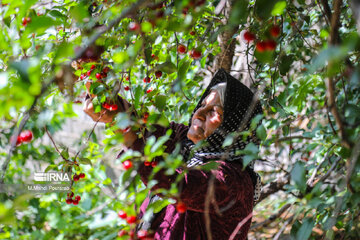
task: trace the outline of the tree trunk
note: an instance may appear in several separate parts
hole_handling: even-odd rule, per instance
[[[238,30],[238,26],[231,28],[227,28],[222,32],[219,34],[218,39],[221,50],[220,54],[216,56],[215,65],[215,70],[218,70],[219,68],[223,68],[228,72],[230,72],[232,65],[235,48],[236,43],[236,39],[232,37]],[[223,9],[225,17],[223,21],[223,24],[225,27],[228,23],[229,16],[235,1],[233,0],[228,0],[225,5],[224,9]]]

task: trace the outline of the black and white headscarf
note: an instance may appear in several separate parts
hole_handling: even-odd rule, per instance
[[[225,148],[222,147],[224,141],[228,134],[238,131],[243,126],[242,132],[249,130],[252,118],[259,114],[262,114],[262,109],[260,103],[253,102],[254,95],[250,89],[233,77],[223,69],[219,69],[214,76],[193,112],[189,122],[189,128],[191,125],[193,115],[201,105],[202,102],[211,91],[211,88],[220,83],[226,82],[223,122],[205,141],[205,143],[202,147],[195,149],[195,145],[192,141],[188,140],[182,143],[182,154],[187,162],[187,167],[191,167],[199,165],[212,160],[218,160],[223,159],[227,161],[242,161],[243,157],[244,156],[236,154],[237,151],[243,149],[251,142],[259,146],[260,141],[256,136],[255,129],[245,142],[242,137],[238,137],[231,145]],[[250,174],[254,187],[254,202],[256,203],[260,197],[261,189],[261,180],[259,175],[254,170],[254,163],[252,162],[245,168]],[[250,114],[250,117],[247,122],[243,122],[246,114]]]

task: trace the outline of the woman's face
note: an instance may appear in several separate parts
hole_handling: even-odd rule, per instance
[[[205,139],[212,134],[215,130],[217,128],[221,125],[223,117],[223,109],[221,106],[220,99],[219,95],[217,91],[211,91],[207,97],[203,101],[201,106],[194,114],[192,118],[191,125],[190,129],[188,130],[187,137],[196,144],[198,141]]]

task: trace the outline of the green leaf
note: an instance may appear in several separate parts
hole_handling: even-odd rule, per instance
[[[259,125],[256,130],[256,133],[259,138],[264,141],[266,139],[267,135],[265,127],[263,125]]]
[[[292,64],[294,60],[294,57],[291,55],[285,55],[281,56],[279,63],[280,62],[279,68],[280,74],[284,76],[285,75],[286,75],[288,71],[289,71]]]
[[[166,102],[167,98],[165,95],[157,95],[155,98],[155,103],[156,109],[157,107],[159,111],[163,111],[164,110],[166,106]]]
[[[63,151],[62,149],[61,155],[66,159],[70,158],[69,157],[68,149],[64,149]]]
[[[85,18],[86,19],[89,18],[88,6],[83,3],[80,3],[70,8],[70,13],[73,18],[79,22],[83,22]]]
[[[249,11],[247,11],[248,5],[249,4],[247,0],[242,0],[240,1],[235,1],[235,3],[232,8],[232,10],[230,14],[229,21],[230,24],[235,25],[237,26],[246,22],[248,15]]]
[[[272,11],[271,11],[274,7],[277,2],[277,0],[256,0],[255,7],[255,12],[257,16],[263,20],[267,20],[271,15]]]
[[[86,165],[91,165],[92,166],[91,160],[87,158],[79,158],[79,163]]]
[[[300,228],[297,232],[296,235],[296,239],[299,240],[305,240],[309,239],[311,233],[315,223],[314,219],[309,218],[305,218],[302,223],[301,227]]]
[[[138,85],[140,86],[138,86],[135,88],[134,99],[135,97],[134,102],[134,108],[137,109],[139,105],[141,97],[143,94],[143,90],[142,86]]]
[[[203,165],[199,166],[200,169],[206,171],[214,170],[217,169],[220,164],[218,162],[212,161],[210,162],[209,162]]]
[[[263,52],[255,51],[255,55],[256,59],[263,63],[272,63],[273,61],[273,55],[274,51],[265,51]]]
[[[55,20],[52,18],[48,16],[44,16],[43,14],[43,16],[39,16],[32,18],[31,22],[29,24],[26,29],[26,32],[33,33],[41,34],[43,33],[51,27],[54,26],[56,26],[61,24],[61,21],[57,20]]]
[[[156,66],[156,70],[159,70],[168,74],[170,74],[176,71],[177,69],[175,65],[171,62],[170,61],[166,61],[165,63],[160,64]]]
[[[305,167],[303,162],[297,161],[299,162],[296,162],[291,172],[291,180],[293,180],[298,188],[302,193],[304,193],[306,189],[306,184],[305,171]]]
[[[286,5],[286,1],[281,1],[277,2],[271,12],[272,17],[273,16],[282,15],[285,9],[287,4]]]
[[[66,20],[67,18],[65,15],[60,12],[56,10],[52,10],[48,12],[48,15],[56,19],[60,19],[62,21]]]
[[[56,165],[49,165],[45,170],[45,172],[47,172],[54,169],[57,169],[58,166]]]

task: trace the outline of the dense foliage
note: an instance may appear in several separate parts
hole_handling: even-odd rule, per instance
[[[135,227],[134,219],[125,219],[123,211],[129,216],[136,216],[140,205],[148,193],[136,172],[137,167],[164,153],[163,144],[171,133],[159,139],[148,138],[143,154],[130,150],[120,159],[106,159],[107,153],[121,150],[122,134],[113,132],[117,129],[136,128],[143,130],[155,123],[166,126],[173,120],[186,124],[204,87],[203,80],[209,70],[213,72],[219,67],[215,63],[221,52],[221,47],[230,43],[221,41],[220,34],[234,28],[237,32],[229,40],[238,44],[233,61],[242,60],[246,69],[236,69],[258,94],[264,108],[264,118],[256,133],[263,140],[260,149],[250,144],[244,151],[248,160],[261,159],[258,172],[263,176],[264,197],[255,209],[250,239],[278,238],[283,234],[295,239],[335,239],[360,239],[359,213],[360,193],[359,156],[360,106],[359,31],[348,1],[287,1],[283,0],[217,1],[186,0],[182,1],[87,1],[69,1],[3,0],[0,9],[1,28],[0,35],[0,112],[1,180],[6,184],[32,183],[32,172],[25,167],[28,161],[37,161],[49,171],[71,172],[76,181],[72,181],[72,191],[81,197],[77,204],[68,204],[66,193],[0,195],[0,239],[116,239],[120,230],[126,231],[122,239]],[[44,144],[42,140],[60,131],[67,119],[77,117],[72,106],[84,100],[85,84],[91,82],[90,92],[97,95],[92,101],[97,112],[117,107],[117,94],[126,99],[132,105],[133,115],[117,113],[115,124],[106,124],[106,138],[102,143],[92,131],[85,132],[74,145],[63,146]],[[169,175],[183,164],[182,157],[175,151],[154,167],[154,172],[164,168]],[[153,205],[149,211],[159,211],[164,205],[177,200],[178,191],[174,183],[171,189],[161,191],[165,199]],[[108,176],[108,160],[123,168],[119,177]],[[31,130],[33,137],[27,132],[16,138],[24,130]],[[182,211],[187,206],[180,206],[178,210]]]

